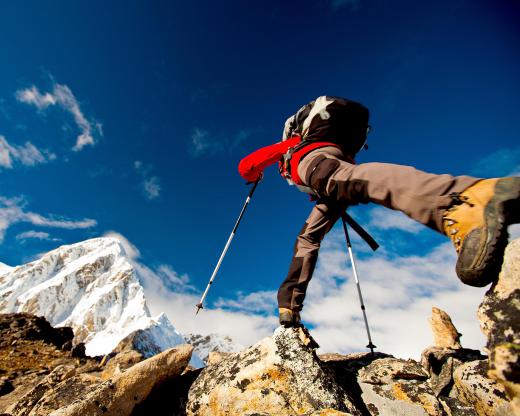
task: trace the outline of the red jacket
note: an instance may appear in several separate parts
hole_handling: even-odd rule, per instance
[[[238,170],[241,176],[246,180],[250,182],[254,182],[258,180],[263,170],[268,166],[280,160],[285,153],[291,148],[300,143],[301,139],[298,135],[287,140],[263,147],[243,158],[238,165]],[[299,185],[304,185],[299,177],[297,171],[299,161],[307,154],[311,151],[320,147],[331,146],[339,147],[337,144],[319,141],[313,141],[295,152],[292,156],[290,164],[291,171],[291,175],[293,182]]]

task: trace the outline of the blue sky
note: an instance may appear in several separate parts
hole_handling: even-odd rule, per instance
[[[311,0],[299,2],[216,2],[142,1],[13,2],[0,5],[0,261],[10,265],[23,263],[54,247],[115,232],[140,252],[135,259],[153,275],[154,283],[149,285],[151,309],[167,310],[174,325],[191,332],[226,331],[245,344],[270,331],[275,324],[275,293],[288,268],[295,237],[312,207],[307,196],[288,186],[272,167],[267,170],[211,290],[204,320],[192,318],[193,301],[203,291],[249,190],[236,171],[239,160],[254,149],[280,140],[284,120],[302,105],[322,94],[343,96],[363,102],[371,111],[370,149],[358,156],[358,163],[374,161],[411,165],[430,172],[492,177],[520,172],[520,106],[519,7],[515,2],[457,1],[430,2],[357,0]],[[357,218],[375,234],[383,249],[374,256],[359,243],[357,249],[367,286],[382,297],[367,294],[367,306],[381,314],[427,329],[425,310],[443,303],[476,342],[480,342],[470,313],[484,292],[462,286],[452,273],[455,259],[442,236],[418,226],[391,212],[369,205],[352,209]],[[326,239],[315,278],[310,286],[306,322],[314,327],[323,345],[340,350],[361,348],[366,344],[357,336],[358,308],[351,283],[352,277],[341,246],[341,229],[336,227]],[[404,317],[390,314],[383,288],[392,279],[397,284],[387,292],[404,294],[392,311],[404,311]],[[398,328],[383,322],[374,332],[398,353],[407,353],[391,343]],[[395,266],[396,273],[409,273],[409,280],[387,274]],[[327,321],[326,312],[342,318],[343,323]],[[344,333],[354,344],[335,342]],[[340,311],[345,304],[353,307],[347,316]],[[334,298],[344,291],[346,298]]]

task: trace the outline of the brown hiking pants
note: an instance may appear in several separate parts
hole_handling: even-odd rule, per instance
[[[325,147],[311,152],[300,161],[298,168],[298,174],[305,184],[315,190],[321,197],[317,202],[296,239],[293,256],[287,276],[278,291],[278,307],[301,311],[303,307],[303,300],[317,261],[320,244],[325,236],[348,206],[372,202],[404,213],[411,218],[443,234],[442,221],[443,212],[454,201],[448,194],[462,191],[481,179],[467,176],[456,177],[446,174],[439,175],[427,173],[408,166],[382,163],[367,163],[356,165],[346,162],[340,150],[334,147]]]

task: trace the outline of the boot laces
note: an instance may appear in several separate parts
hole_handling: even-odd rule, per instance
[[[462,195],[458,192],[454,192],[447,195],[452,198],[452,203],[450,206],[445,212],[443,216],[443,221],[445,222],[445,226],[448,237],[452,240],[455,246],[457,252],[460,250],[462,242],[462,237],[455,235],[459,232],[459,228],[450,228],[459,222],[454,219],[449,217],[450,213],[457,209],[458,206],[462,204],[467,204],[471,207],[476,206],[470,200],[469,196]]]

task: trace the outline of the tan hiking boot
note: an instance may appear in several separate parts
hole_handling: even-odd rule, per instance
[[[292,311],[291,309],[283,308],[279,308],[279,323],[285,327],[296,327],[301,326],[301,320],[300,316],[299,311]]]
[[[443,220],[444,232],[453,242],[459,256],[456,265],[456,272],[463,283],[473,286],[482,287],[494,281],[498,276],[503,260],[504,251],[507,244],[508,236],[507,227],[511,224],[520,222],[520,177],[511,177],[481,180],[460,193],[451,194],[455,202],[443,213]]]

